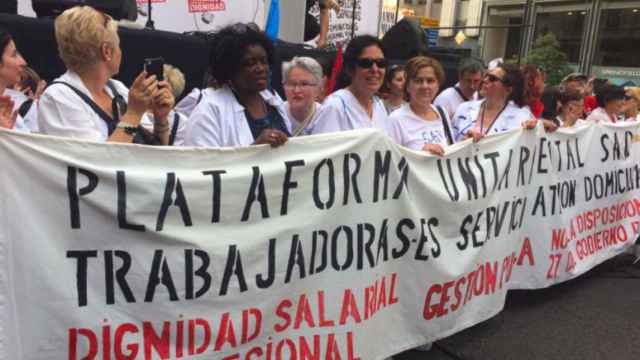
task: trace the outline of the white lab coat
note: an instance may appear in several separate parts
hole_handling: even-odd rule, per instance
[[[355,97],[349,90],[342,89],[333,93],[324,101],[322,110],[319,114],[315,124],[313,126],[312,133],[317,134],[344,131],[363,128],[380,128],[388,135],[390,131],[387,112],[382,100],[374,96],[372,118],[370,118],[366,111],[360,104]]]
[[[107,124],[97,113],[70,88],[62,84],[53,84],[46,89],[40,98],[38,106],[38,120],[40,132],[44,134],[103,142],[109,137]],[[77,74],[69,70],[56,80],[68,83],[93,99],[91,94]],[[118,80],[112,80],[117,91],[127,102],[128,98],[128,88]],[[105,89],[111,97],[115,96],[106,85]]]
[[[207,88],[202,90],[195,87],[192,91],[178,102],[175,107],[174,110],[184,115],[188,118],[199,103],[202,99],[209,94],[213,93],[216,90],[212,88]]]
[[[481,106],[484,100],[466,102],[460,105],[452,120],[452,130],[455,142],[462,141],[469,130],[477,126],[481,110]],[[490,129],[483,129],[486,135],[500,133],[521,126],[523,122],[530,120],[535,118],[531,112],[521,108],[510,101],[495,121],[493,125]]]
[[[237,100],[229,86],[224,86],[204,96],[193,112],[189,119],[186,134],[185,145],[189,146],[228,147],[249,146],[255,142],[245,114],[245,109]],[[266,103],[276,108],[283,119],[287,129],[291,134],[291,124],[283,100],[275,93],[265,89],[261,94]]]

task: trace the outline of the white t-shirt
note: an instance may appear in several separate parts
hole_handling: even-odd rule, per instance
[[[583,126],[588,124],[588,122],[582,119],[577,119],[573,126],[574,127],[579,126]],[[559,127],[568,127],[570,126],[565,126],[565,124],[561,117],[557,115],[556,119],[558,122],[559,123]]]
[[[213,93],[216,90],[212,88],[207,88],[203,90],[197,88],[193,88],[192,91],[178,102],[175,107],[174,110],[184,115],[188,118],[199,103],[202,99],[209,94]]]
[[[312,134],[316,121],[318,117],[321,112],[323,105],[316,102],[315,105],[315,109],[312,114],[310,114],[311,117],[308,122],[306,127],[300,130],[298,136],[304,136]],[[284,103],[287,110],[287,114],[291,122],[292,128],[292,135],[298,132],[299,128],[302,124],[296,120],[296,118],[291,114],[288,101]]]
[[[607,114],[604,108],[600,107],[598,107],[592,111],[586,119],[587,120],[585,121],[599,123],[597,122],[612,123],[615,121],[612,121],[611,117]],[[622,121],[621,119],[617,118],[616,117],[616,122],[618,121]]]
[[[373,109],[371,118],[355,97],[349,90],[342,89],[333,93],[324,101],[322,110],[319,114],[317,120],[312,129],[313,134],[336,132],[365,128],[377,128],[382,129],[385,133],[389,134],[388,116],[384,104],[380,98],[373,96]]]
[[[389,115],[389,121],[391,129],[389,136],[398,144],[416,150],[422,150],[425,144],[438,144],[444,146],[448,145],[447,137],[440,114],[434,105],[431,106],[438,116],[438,120],[429,121],[425,120],[414,113],[409,104],[406,104]],[[445,121],[449,122],[449,118],[444,110]]]
[[[456,87],[460,85],[458,83],[453,87],[451,87],[444,90],[437,96],[433,102],[433,104],[443,107],[447,112],[450,117],[454,115],[458,108],[462,103],[476,99],[475,95],[470,99],[464,99],[461,94],[456,91]]]
[[[484,100],[466,102],[460,105],[452,120],[452,130],[455,142],[463,140],[468,131],[473,128],[478,126],[481,109]],[[502,111],[489,129],[483,129],[485,135],[500,133],[511,129],[520,127],[523,122],[534,118],[533,114],[529,111],[520,108],[510,101]]]
[[[109,138],[107,124],[96,112],[71,89],[63,84],[50,84],[40,98],[38,106],[38,119],[40,132],[44,134],[96,141],[105,141]],[[91,94],[77,74],[69,70],[55,81],[64,81],[73,86],[89,97],[93,99]],[[128,88],[118,80],[111,80],[117,92],[127,101],[128,97]],[[111,97],[115,96],[106,85],[105,89]]]
[[[185,145],[189,146],[214,147],[228,147],[249,146],[255,142],[245,114],[245,109],[237,100],[231,89],[227,85],[223,87],[205,95],[192,113],[188,121],[186,132]],[[291,134],[291,124],[283,101],[276,93],[266,90],[260,93],[266,103],[276,108],[283,120],[287,129]]]

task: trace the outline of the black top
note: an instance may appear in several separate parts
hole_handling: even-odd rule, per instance
[[[320,31],[320,25],[317,19],[312,15],[310,13],[311,8],[318,2],[321,9],[326,9],[327,7],[324,1],[314,0],[306,0],[306,7],[305,26],[304,41],[309,41],[313,39],[319,35]]]
[[[17,13],[17,0],[1,0],[0,3],[0,13],[18,14]]]
[[[245,115],[247,119],[248,124],[252,133],[254,140],[258,138],[261,133],[266,129],[276,129],[284,132],[287,136],[291,136],[288,130],[284,120],[276,108],[266,103],[267,110],[267,114],[265,117],[258,119],[254,119],[250,114],[248,110],[245,110]]]

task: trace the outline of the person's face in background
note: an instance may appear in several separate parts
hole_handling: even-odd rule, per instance
[[[253,93],[260,92],[267,89],[268,85],[269,67],[269,62],[267,52],[261,45],[256,44],[248,46],[239,62],[239,66],[231,81],[233,86],[237,91],[247,93]]]
[[[588,95],[587,90],[587,85],[585,82],[578,80],[569,80],[571,81],[566,81],[563,85],[566,90],[571,92],[575,92],[581,94],[585,96]]]
[[[26,62],[17,50],[15,43],[12,39],[7,45],[2,53],[2,56],[0,66],[0,82],[6,87],[11,87],[17,84],[21,81],[22,72],[26,66]]]
[[[404,93],[405,79],[406,74],[404,70],[399,70],[395,72],[395,73],[389,84],[390,93],[396,96],[403,97]]]
[[[483,73],[479,71],[477,72],[470,72],[466,71],[468,72],[463,72],[459,78],[460,88],[464,93],[473,93],[479,90],[481,84],[483,79]]]
[[[290,70],[284,84],[285,94],[290,107],[293,108],[301,108],[308,109],[314,103],[320,92],[320,85],[311,73],[303,69],[297,67]]]

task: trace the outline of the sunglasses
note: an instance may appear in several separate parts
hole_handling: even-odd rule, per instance
[[[504,85],[508,85],[508,82],[505,80],[495,75],[491,74],[487,74],[486,76],[485,74],[485,79],[489,81],[490,82],[498,82],[498,81],[504,84]]]
[[[360,58],[355,61],[356,65],[361,68],[368,69],[372,68],[374,64],[379,68],[386,68],[388,64],[386,59],[383,58],[379,59],[364,58]]]

